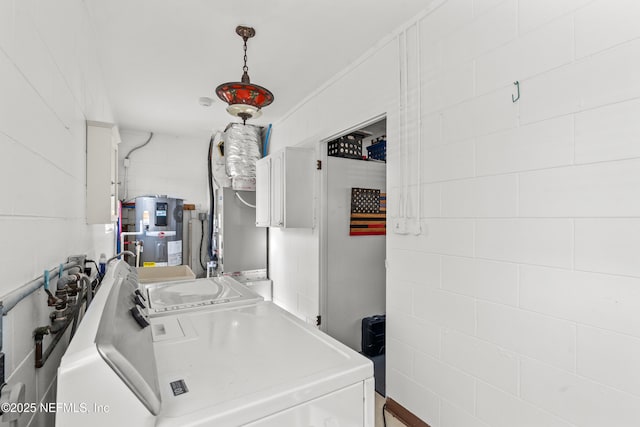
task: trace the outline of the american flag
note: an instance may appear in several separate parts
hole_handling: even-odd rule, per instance
[[[351,204],[350,227],[349,235],[353,236],[374,235],[386,235],[386,193],[382,193],[376,189],[351,188]]]

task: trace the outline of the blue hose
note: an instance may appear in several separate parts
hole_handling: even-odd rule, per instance
[[[271,132],[272,128],[272,124],[269,124],[267,130],[265,137],[265,141],[263,147],[263,157],[266,157],[267,155]]]

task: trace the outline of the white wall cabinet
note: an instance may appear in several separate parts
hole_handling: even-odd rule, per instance
[[[314,177],[314,150],[310,148],[287,147],[256,162],[256,225],[263,227],[300,228],[309,228],[313,226],[313,207]]]
[[[117,183],[118,171],[117,167],[118,157],[118,145],[120,141],[118,129],[114,124],[101,122],[87,121],[87,156],[86,219],[88,224],[106,224],[114,222],[117,218]]]

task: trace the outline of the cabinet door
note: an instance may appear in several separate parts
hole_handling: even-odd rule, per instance
[[[285,222],[284,201],[284,152],[281,151],[271,157],[271,210],[271,227],[283,227]]]
[[[270,226],[270,197],[271,175],[271,158],[267,157],[259,160],[256,163],[256,226],[262,227],[266,227]]]
[[[110,192],[110,211],[111,221],[114,222],[117,220],[118,212],[117,206],[118,195],[117,191],[118,187],[118,142],[116,139],[116,135],[114,130],[112,133],[111,147],[110,154],[110,185],[111,183]]]
[[[304,228],[313,226],[313,214],[314,174],[316,170],[313,158],[314,151],[312,149],[295,147],[289,147],[283,151],[283,162],[282,166],[283,174],[282,194],[283,218],[283,227],[290,228]]]
[[[288,147],[256,161],[256,225],[272,227],[313,227],[313,174],[315,170],[313,164],[313,150],[294,147]]]
[[[114,222],[117,217],[117,153],[118,141],[117,129],[113,124],[97,122],[87,122],[87,180],[86,193],[87,210],[86,215],[88,224],[106,224]]]

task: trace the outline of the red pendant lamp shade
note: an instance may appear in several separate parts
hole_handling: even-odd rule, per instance
[[[247,84],[239,82],[229,82],[219,85],[216,89],[216,93],[219,98],[231,105],[236,104],[245,104],[254,106],[259,109],[272,103],[273,99],[273,94],[268,90],[261,86],[253,84]]]
[[[249,27],[239,26],[236,29],[236,33],[242,37],[244,41],[244,60],[243,75],[240,82],[230,82],[219,85],[216,89],[216,94],[220,99],[229,104],[227,110],[230,114],[242,118],[245,124],[247,119],[260,117],[261,113],[261,108],[272,103],[274,98],[272,93],[267,89],[261,86],[250,83],[250,79],[248,73],[246,50],[247,50],[247,40],[255,35],[255,30]]]

